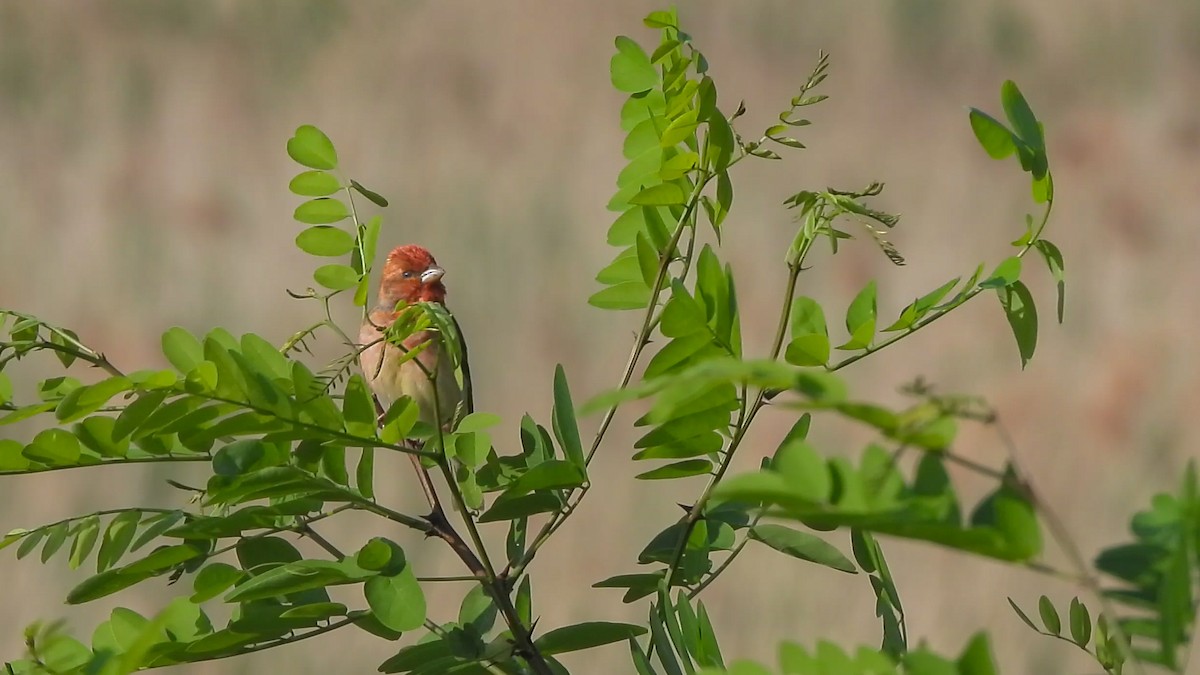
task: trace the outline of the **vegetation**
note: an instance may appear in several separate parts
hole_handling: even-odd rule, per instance
[[[224,658],[285,645],[350,626],[404,644],[378,668],[386,673],[565,673],[557,655],[624,642],[637,673],[997,673],[988,633],[981,631],[953,658],[910,643],[903,602],[877,535],[921,540],[937,549],[987,557],[1079,581],[1089,597],[1057,604],[1042,595],[1035,610],[1009,599],[1028,627],[1087,651],[1106,672],[1185,671],[1196,610],[1194,585],[1200,572],[1200,484],[1193,464],[1175,494],[1162,494],[1132,520],[1133,541],[1110,547],[1089,564],[1012,455],[1003,467],[984,466],[964,457],[954,445],[959,424],[989,424],[1010,446],[999,416],[979,397],[942,394],[917,377],[907,389],[913,404],[899,410],[854,398],[838,374],[982,295],[995,294],[1012,330],[1022,366],[1035,355],[1039,325],[1035,299],[1021,278],[1029,261],[1041,260],[1057,284],[1056,317],[1062,322],[1065,294],[1063,253],[1045,237],[1055,195],[1042,125],[1014,82],[1001,86],[1002,120],[972,108],[969,125],[989,157],[1016,159],[1029,178],[1035,215],[1026,215],[1010,255],[989,269],[984,263],[915,299],[893,319],[878,316],[876,280],[867,284],[844,311],[845,331],[831,331],[821,302],[797,293],[798,282],[826,244],[833,255],[857,234],[899,266],[905,260],[887,238],[900,219],[870,205],[884,187],[803,189],[784,200],[796,223],[792,244],[779,260],[779,318],[767,354],[745,355],[734,271],[719,255],[733,206],[736,166],[804,149],[805,109],[819,103],[830,60],[824,53],[775,125],[748,137],[738,125],[746,106],[720,100],[706,60],[673,12],[653,12],[644,23],[660,35],[654,50],[619,36],[611,65],[612,85],[629,96],[619,115],[627,136],[607,241],[620,251],[596,276],[602,287],[588,302],[601,310],[637,312],[641,325],[613,388],[577,407],[562,365],[553,374],[554,405],[547,416],[522,418],[518,452],[491,437],[499,417],[466,405],[447,429],[418,422],[416,403],[403,398],[380,416],[355,363],[362,347],[333,319],[332,303],[347,300],[366,311],[382,217],[366,213],[388,201],[345,174],[331,139],[314,126],[301,126],[286,147],[303,168],[289,186],[299,196],[297,246],[317,258],[346,260],[315,268],[316,288],[292,295],[316,308],[314,321],[280,346],[218,327],[201,338],[174,327],[161,340],[172,369],[126,371],[72,332],[20,311],[0,310],[0,425],[33,419],[45,427],[28,442],[0,438],[0,473],[14,475],[116,464],[202,462],[212,469],[204,486],[171,483],[191,499],[186,508],[114,508],[8,533],[0,546],[97,571],[66,593],[68,604],[93,602],[139,584],[167,581],[191,588],[151,617],[118,606],[85,645],[49,622],[28,628],[26,657],[6,665],[9,673],[113,673]],[[557,628],[539,625],[535,589],[538,552],[563,526],[588,527],[574,515],[591,488],[589,469],[624,404],[646,399],[632,460],[646,464],[638,480],[690,480],[697,496],[644,547],[632,572],[596,582],[648,607],[641,625],[595,620]],[[710,615],[701,597],[748,545],[768,547],[804,563],[807,574],[860,574],[874,591],[881,635],[878,647],[782,643],[776,668],[724,658],[717,639],[723,617]],[[400,526],[428,536],[427,546],[449,545],[462,570],[415,570],[401,545],[382,535],[344,552],[319,531],[351,511],[374,515],[381,535]],[[376,497],[374,466],[379,453],[412,454],[446,481],[429,495],[429,514],[402,513]],[[87,384],[67,374],[42,381],[35,392],[15,394],[3,368],[41,352],[100,369],[104,379]],[[795,423],[759,470],[734,476],[728,469],[759,414],[787,415]],[[807,441],[812,424],[868,425],[879,436],[853,460]],[[425,329],[463,347],[452,320],[437,306],[413,305],[384,338],[395,345]],[[947,467],[952,463],[986,478],[993,487],[977,505],[963,505]],[[443,582],[464,588],[457,618],[426,604],[425,589]],[[314,367],[308,346],[319,339],[345,345],[345,356]],[[1047,535],[1065,549],[1072,567],[1056,569],[1040,560]],[[595,436],[583,438],[576,414],[601,414]],[[307,558],[285,535],[308,538],[322,554]],[[504,550],[485,545],[490,528],[504,528]],[[469,386],[465,349],[455,349],[459,377]]]

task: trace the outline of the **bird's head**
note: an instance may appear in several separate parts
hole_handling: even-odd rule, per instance
[[[397,247],[390,252],[384,265],[380,287],[380,303],[391,307],[401,301],[408,303],[427,302],[444,302],[446,289],[442,282],[445,270],[438,265],[428,250],[418,245],[409,244]]]

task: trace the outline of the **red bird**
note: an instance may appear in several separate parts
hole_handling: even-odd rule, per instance
[[[402,396],[410,396],[418,406],[420,420],[430,424],[446,424],[453,421],[458,406],[463,399],[463,394],[454,372],[455,368],[438,332],[427,330],[414,333],[403,341],[404,349],[415,349],[427,340],[431,342],[412,359],[398,364],[402,350],[381,340],[383,333],[398,317],[397,304],[402,301],[409,304],[424,302],[444,304],[446,289],[442,281],[445,271],[425,248],[418,245],[402,245],[390,252],[384,265],[377,304],[370,312],[360,331],[359,343],[368,346],[360,353],[360,364],[369,385],[384,410]]]

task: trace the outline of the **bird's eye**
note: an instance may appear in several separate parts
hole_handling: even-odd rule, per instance
[[[414,275],[412,271],[404,271],[402,274],[403,278],[410,278]]]

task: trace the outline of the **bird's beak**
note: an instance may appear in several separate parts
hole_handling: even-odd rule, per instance
[[[444,276],[445,272],[443,268],[436,266],[429,268],[422,273],[420,277],[421,283],[426,284],[437,282]]]

